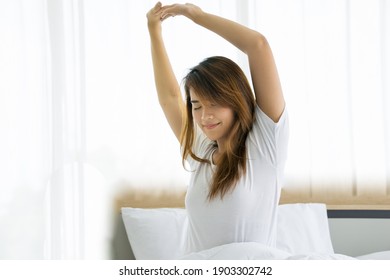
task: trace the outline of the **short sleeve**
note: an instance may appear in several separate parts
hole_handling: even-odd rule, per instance
[[[278,122],[276,123],[270,118],[256,105],[255,112],[255,120],[251,131],[248,137],[248,140],[261,155],[261,156],[266,158],[272,165],[276,166],[280,164],[285,162],[287,155],[289,132],[289,126],[288,115],[286,106]]]

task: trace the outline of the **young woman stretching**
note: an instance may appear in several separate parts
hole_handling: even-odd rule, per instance
[[[158,3],[147,14],[156,87],[160,104],[173,132],[181,144],[183,157],[189,164],[192,174],[185,201],[188,217],[188,236],[186,253],[201,251],[219,245],[238,242],[257,242],[270,246],[276,246],[276,218],[284,167],[287,155],[288,133],[288,120],[285,104],[277,70],[269,44],[262,34],[229,20],[205,12],[195,5],[189,4],[179,4],[164,6]],[[182,97],[179,84],[174,75],[164,44],[161,32],[161,24],[163,20],[178,15],[182,15],[222,37],[246,54],[248,58],[253,85],[254,95],[246,77],[237,64],[224,57],[210,57],[191,69],[184,79],[185,101]]]

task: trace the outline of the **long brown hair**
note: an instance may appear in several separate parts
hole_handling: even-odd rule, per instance
[[[205,100],[224,106],[231,108],[234,113],[234,123],[227,138],[226,150],[222,153],[217,163],[217,168],[214,174],[208,196],[210,201],[219,195],[221,199],[228,191],[233,189],[240,178],[246,171],[246,163],[247,159],[245,142],[248,134],[252,127],[254,117],[255,101],[253,93],[245,75],[239,66],[228,58],[218,56],[214,56],[206,59],[196,66],[190,69],[190,71],[183,80],[184,84],[186,104],[186,116],[181,137],[181,144],[183,148],[183,164],[186,157],[189,156],[202,163],[210,164],[209,160],[198,157],[192,150],[195,135],[194,122],[192,114],[192,105],[190,97],[190,89],[194,90],[199,98]]]

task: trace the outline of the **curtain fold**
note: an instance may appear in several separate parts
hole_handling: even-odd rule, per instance
[[[83,16],[83,1],[55,0],[57,1],[47,1],[47,21],[49,32],[48,37],[50,44],[50,61],[51,85],[50,89],[51,97],[51,116],[52,120],[50,129],[52,137],[51,149],[52,163],[52,173],[48,185],[48,202],[47,245],[46,252],[49,259],[78,259],[84,257],[84,166],[86,150],[85,128],[85,70]]]

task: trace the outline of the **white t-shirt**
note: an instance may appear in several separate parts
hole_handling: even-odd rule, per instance
[[[247,171],[240,179],[232,192],[226,193],[222,200],[218,196],[209,202],[208,198],[209,188],[216,165],[201,163],[188,156],[187,161],[190,165],[191,177],[185,201],[188,217],[188,231],[186,253],[196,252],[225,244],[236,242],[257,242],[274,247],[276,243],[276,228],[277,206],[279,202],[284,167],[287,156],[288,136],[288,115],[285,109],[278,123],[274,123],[257,105],[255,111],[255,121],[246,141],[247,155]],[[212,142],[199,129],[195,141],[193,151],[198,157],[208,159],[212,162],[212,155],[215,149]]]

